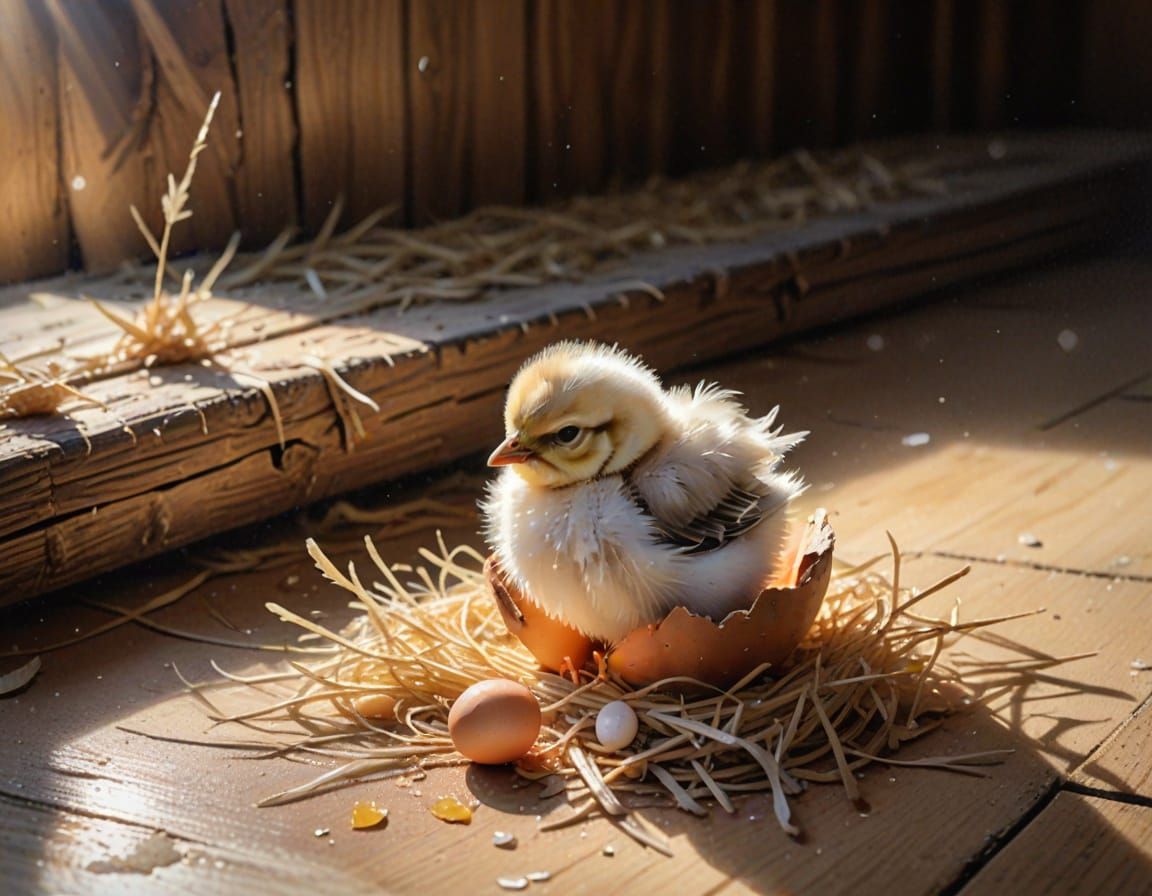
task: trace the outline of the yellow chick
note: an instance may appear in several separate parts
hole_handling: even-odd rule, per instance
[[[503,569],[520,591],[550,615],[597,639],[613,643],[640,626],[657,622],[679,604],[717,621],[733,609],[745,608],[771,578],[786,536],[786,507],[804,488],[796,475],[775,471],[782,456],[808,433],[783,434],[772,427],[777,412],[751,419],[735,393],[710,384],[664,390],[655,373],[636,358],[613,346],[567,341],[550,346],[526,362],[509,386],[505,410],[506,439],[489,457],[489,466],[503,467],[483,503],[486,536]]]

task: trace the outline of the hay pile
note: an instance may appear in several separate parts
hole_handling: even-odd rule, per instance
[[[341,572],[311,540],[308,551],[328,579],[352,594],[360,615],[340,633],[273,603],[269,610],[305,630],[304,641],[330,644],[331,652],[318,661],[295,662],[281,672],[188,686],[216,719],[260,731],[268,755],[325,756],[343,761],[339,767],[295,788],[269,796],[261,805],[277,805],[353,780],[407,775],[428,767],[462,763],[447,733],[450,702],[474,682],[497,677],[518,680],[533,690],[544,710],[545,724],[534,751],[517,765],[522,777],[546,780],[542,796],[566,792],[570,812],[541,826],[556,827],[596,813],[606,814],[637,840],[665,852],[667,845],[628,808],[657,796],[699,816],[711,800],[730,813],[740,794],[770,790],[778,824],[795,836],[789,801],[810,782],[840,782],[857,808],[866,810],[854,772],[872,762],[935,767],[978,774],[976,766],[1003,759],[1003,751],[903,761],[891,757],[901,745],[932,730],[952,707],[947,683],[955,676],[937,662],[946,639],[1002,620],[960,621],[955,610],[947,621],[920,616],[915,605],[967,573],[966,568],[921,592],[910,592],[899,585],[899,554],[895,550],[892,581],[872,569],[877,561],[835,575],[819,617],[789,667],[775,678],[763,666],[726,691],[674,679],[635,690],[601,669],[581,671],[577,681],[539,671],[531,655],[506,632],[481,573],[482,557],[469,547],[421,551],[427,567],[389,566],[366,537],[374,584],[363,578],[353,564]],[[614,700],[628,701],[640,716],[640,734],[628,749],[613,754],[600,747],[592,730],[598,708]],[[256,708],[224,714],[208,694],[221,687],[256,692]],[[357,700],[369,695],[386,695],[395,701],[395,721],[369,720],[356,711]]]

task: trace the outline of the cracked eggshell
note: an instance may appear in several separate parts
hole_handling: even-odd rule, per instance
[[[764,662],[779,667],[806,635],[822,604],[831,576],[834,534],[823,510],[818,512],[797,533],[782,562],[783,582],[762,590],[747,610],[735,610],[718,623],[677,606],[660,623],[635,630],[618,643],[607,656],[608,669],[633,686],[641,686],[672,677],[692,678],[721,688],[730,686]],[[507,627],[548,671],[561,671],[567,656],[577,670],[586,663],[597,643],[565,624],[546,615],[538,606],[521,596],[501,574],[498,564],[490,556],[485,565],[485,575]]]
[[[485,563],[484,574],[508,630],[522,642],[545,670],[562,673],[567,658],[574,669],[581,669],[592,656],[593,641],[575,629],[547,615],[539,606],[523,597],[502,574],[495,557],[489,556]]]
[[[772,585],[760,593],[748,609],[733,611],[718,623],[677,606],[660,623],[633,631],[615,646],[606,659],[610,670],[635,687],[674,677],[685,677],[723,688],[731,686],[762,663],[781,666],[808,632],[820,608],[830,582],[835,534],[821,510],[802,529],[783,568],[789,570],[785,584]]]

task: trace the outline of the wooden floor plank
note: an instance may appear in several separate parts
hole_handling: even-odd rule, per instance
[[[1093,798],[1071,793],[1062,793],[1034,820],[960,892],[966,896],[1012,893],[1043,894],[1092,894],[1147,893],[1152,875],[1152,808]]]
[[[842,557],[863,557],[892,533],[908,551],[904,583],[924,588],[965,561],[936,555],[965,547],[981,552],[969,575],[925,604],[929,612],[947,613],[957,598],[964,619],[1045,610],[998,626],[992,640],[966,638],[947,648],[942,660],[961,671],[980,699],[900,758],[1011,748],[1016,752],[982,779],[918,769],[871,768],[859,782],[873,810],[862,818],[835,786],[813,787],[794,804],[807,840],[797,843],[777,830],[765,798],[743,801],[735,818],[716,810],[704,821],[673,810],[642,810],[672,841],[672,860],[642,849],[604,820],[541,834],[536,819],[557,811],[557,800],[538,801],[535,786],[514,790],[506,773],[457,768],[431,771],[423,781],[367,783],[273,809],[253,808],[260,797],[311,778],[328,765],[253,760],[235,752],[156,740],[132,732],[201,739],[237,734],[212,725],[183,693],[173,667],[195,680],[216,677],[211,660],[236,673],[271,668],[281,657],[168,637],[130,625],[45,657],[43,671],[27,690],[0,702],[0,809],[15,805],[0,870],[29,890],[45,879],[62,889],[88,882],[87,863],[126,852],[157,829],[172,837],[182,862],[127,883],[153,893],[182,888],[241,894],[266,865],[311,885],[317,867],[334,869],[331,889],[419,893],[450,891],[498,892],[497,876],[551,871],[551,888],[592,893],[639,886],[681,892],[935,893],[979,869],[990,845],[1009,842],[968,885],[979,892],[1023,892],[1069,881],[1086,886],[1097,879],[1120,893],[1147,864],[1148,808],[1063,792],[1027,824],[1068,774],[1082,787],[1143,794],[1148,765],[1121,746],[1147,739],[1142,726],[1108,740],[1119,725],[1152,698],[1152,676],[1129,668],[1147,649],[1147,630],[1132,621],[1152,618],[1152,591],[1142,575],[1098,565],[1132,545],[1134,510],[1124,508],[1152,488],[1152,468],[1133,419],[1147,403],[1109,397],[1076,417],[1092,427],[1039,429],[1044,419],[1110,390],[1128,362],[1101,361],[1127,344],[1152,268],[1143,262],[1081,261],[1032,276],[1030,284],[988,287],[914,310],[674,376],[677,381],[712,380],[743,389],[756,412],[781,401],[785,425],[814,429],[790,460],[813,484],[803,502],[832,509]],[[213,579],[154,620],[205,636],[282,644],[292,633],[262,606],[270,599],[300,611],[318,610],[337,628],[352,612],[310,564],[301,545],[306,533],[330,547],[338,537],[312,519],[267,533],[245,531],[244,540],[272,539],[297,554],[288,565]],[[131,609],[194,573],[189,556],[169,555],[23,605],[0,609],[1,649],[36,649],[110,618],[77,602],[93,598]],[[1095,564],[1086,574],[1033,567],[1036,548],[1009,544],[1016,554],[996,563],[998,541],[1016,537],[1023,509],[1084,507],[1082,520],[1056,513],[1056,535],[1042,534],[1053,561]],[[504,364],[517,337],[440,355],[445,375],[469,401],[500,401],[475,395],[474,371]],[[369,530],[388,559],[408,560],[433,533],[359,524],[346,531],[338,562],[363,557],[355,538]],[[1114,275],[1117,288],[1093,329],[1063,287]],[[428,804],[442,794],[475,795],[482,803],[468,828],[446,826],[429,815]],[[387,828],[359,835],[346,827],[352,801],[373,798],[391,810]],[[1032,673],[989,673],[988,661],[1092,654]],[[940,353],[989,367],[981,380],[936,380]],[[1052,348],[1054,327],[1068,325],[1081,334],[1083,355]],[[481,479],[464,477],[446,497],[466,508],[481,495]],[[510,853],[491,846],[494,830],[515,832],[520,846]],[[477,523],[465,519],[445,537],[478,543]],[[1010,375],[1045,385],[1028,393],[1012,382],[995,392],[987,384]],[[922,427],[934,437],[926,447],[904,446],[902,437]],[[410,404],[408,420],[444,411]],[[867,425],[840,419],[853,406]],[[1037,851],[1060,843],[1055,862]],[[942,407],[935,391],[953,382]],[[881,352],[867,344],[877,334],[885,341]],[[983,335],[1000,325],[1000,342]]]
[[[254,852],[247,853],[224,844],[210,844],[175,838],[163,831],[87,814],[80,814],[0,795],[0,871],[5,879],[5,892],[14,896],[48,893],[184,894],[190,892],[220,891],[221,886],[238,893],[272,887],[276,893],[293,894],[329,893],[362,894],[373,891],[367,882],[359,881],[335,869],[288,856]],[[36,868],[36,875],[28,875],[29,868]]]
[[[1139,708],[1101,749],[1092,755],[1073,777],[1075,783],[1082,786],[1127,797],[1132,796],[1142,797],[1146,805],[1152,807],[1152,751],[1148,750],[1152,738],[1152,706],[1146,703]],[[1128,663],[1133,679],[1147,679],[1152,673],[1146,668],[1152,661],[1138,654]]]

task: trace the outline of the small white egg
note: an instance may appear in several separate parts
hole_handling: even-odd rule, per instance
[[[623,701],[614,701],[605,705],[596,716],[595,729],[598,741],[607,749],[614,751],[622,749],[632,742],[638,731],[638,719],[630,705]]]

